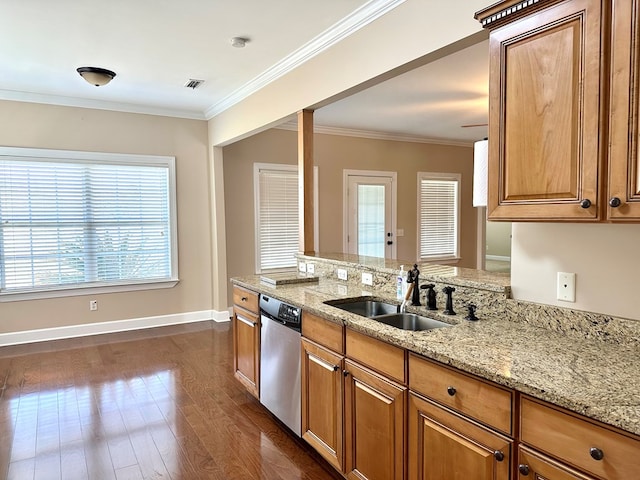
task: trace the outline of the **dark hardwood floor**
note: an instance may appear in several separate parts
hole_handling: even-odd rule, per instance
[[[231,324],[201,323],[0,348],[0,478],[21,480],[38,479],[52,480],[97,479],[101,480],[168,479],[217,479],[319,480],[339,478],[301,441],[284,431],[270,413],[245,391],[232,375],[232,357]]]

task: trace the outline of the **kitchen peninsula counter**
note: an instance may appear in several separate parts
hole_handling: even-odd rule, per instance
[[[289,284],[274,286],[261,281],[260,275],[232,278],[232,283],[279,299],[334,322],[432,359],[613,426],[640,435],[640,358],[637,337],[627,339],[613,335],[606,338],[591,338],[586,331],[584,336],[574,328],[568,333],[533,325],[525,321],[520,321],[512,315],[488,315],[478,312],[480,319],[477,323],[464,320],[465,312],[452,317],[441,314],[442,310],[427,312],[424,307],[407,307],[408,311],[451,323],[452,327],[417,332],[401,330],[355,314],[349,313],[323,302],[371,295],[377,298],[398,303],[382,290],[371,288],[364,293],[362,287],[322,277],[317,283]]]

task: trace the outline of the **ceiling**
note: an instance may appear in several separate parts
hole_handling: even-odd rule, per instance
[[[0,9],[0,99],[45,103],[203,119],[210,118],[291,69],[398,5],[403,0],[324,0],[317,2],[294,0],[131,0],[57,0],[53,9],[50,0],[3,0]],[[468,142],[486,136],[486,127],[460,128],[464,124],[487,123],[488,44],[483,42],[317,110],[315,124],[361,134],[372,133],[456,142]],[[85,82],[75,71],[80,66],[104,67],[116,72],[116,77],[108,86],[96,87]],[[231,47],[231,37],[248,38],[246,48]],[[191,79],[205,80],[196,90],[184,86]]]

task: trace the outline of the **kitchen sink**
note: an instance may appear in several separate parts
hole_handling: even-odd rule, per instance
[[[371,299],[341,299],[324,302],[327,304],[351,313],[370,318],[374,320],[399,329],[414,331],[430,330],[438,328],[452,326],[447,323],[411,313],[403,312],[399,312],[399,305]]]
[[[399,306],[394,304],[388,303],[382,301],[372,300],[342,301],[334,301],[324,302],[335,307],[352,313],[371,318],[381,315],[398,313]]]
[[[390,314],[380,315],[373,317],[374,320],[400,329],[415,331],[430,330],[439,328],[452,326],[450,324],[411,313],[392,313]]]

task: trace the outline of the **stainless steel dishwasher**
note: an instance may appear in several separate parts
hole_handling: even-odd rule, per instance
[[[271,297],[261,295],[259,300],[261,323],[260,378],[260,402],[297,435],[301,436],[301,309],[284,303]]]

